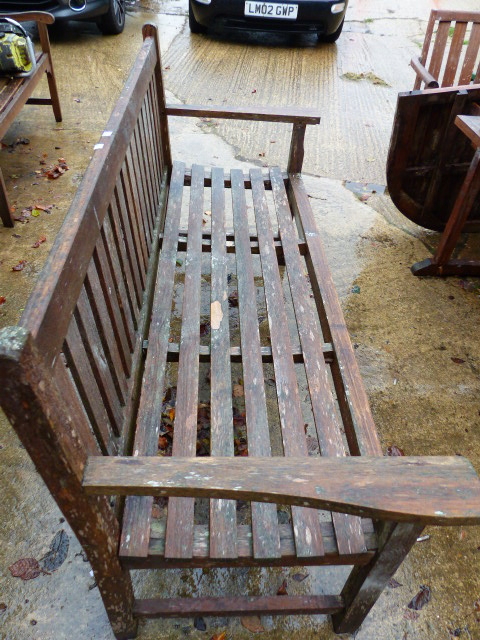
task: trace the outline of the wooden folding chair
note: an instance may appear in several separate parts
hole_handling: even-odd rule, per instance
[[[423,46],[421,56],[412,58],[410,63],[417,75],[413,90],[420,90],[422,82],[426,85],[422,88],[437,88],[480,83],[480,12],[441,10],[432,10],[430,16]]]

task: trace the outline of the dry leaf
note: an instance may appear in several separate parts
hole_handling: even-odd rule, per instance
[[[403,456],[405,455],[404,451],[395,445],[392,445],[387,448],[387,455],[390,456],[394,457],[399,456]]]
[[[451,358],[451,359],[454,363],[458,364],[462,364],[465,363],[465,360],[460,358],[454,357]]]
[[[417,610],[421,610],[430,600],[431,596],[431,592],[429,587],[425,585],[421,585],[420,590],[414,597],[408,605],[407,605],[409,609]]]
[[[42,573],[48,573],[40,567],[38,561],[34,558],[24,558],[17,561],[9,567],[10,572],[13,577],[18,577],[25,581],[36,578]]]
[[[415,620],[419,618],[420,614],[413,610],[408,609],[404,611],[403,617],[406,619],[411,620]]]
[[[46,242],[46,236],[42,235],[32,246],[32,248],[37,248],[42,244]]]
[[[213,635],[210,640],[225,640],[227,634],[225,630],[224,632],[217,634]]]
[[[241,625],[252,633],[260,633],[266,631],[262,624],[260,618],[257,616],[252,616],[248,617],[241,617]]]
[[[12,266],[12,271],[19,271],[23,270],[28,261],[25,260],[20,260],[18,264],[13,267]]]
[[[288,595],[287,586],[287,582],[288,581],[284,580],[281,585],[277,591],[277,596],[283,596]]]
[[[293,575],[292,574],[292,579],[296,581],[297,582],[303,582],[307,577],[308,579],[309,575],[308,573],[302,574],[304,573],[297,573]]]
[[[243,397],[244,395],[244,387],[240,384],[234,384],[233,387],[233,396],[236,397]]]
[[[0,296],[0,305],[2,305],[6,302],[6,298],[4,296]]]

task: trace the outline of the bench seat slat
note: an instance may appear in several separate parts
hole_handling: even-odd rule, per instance
[[[233,169],[231,173],[231,192],[235,233],[238,295],[243,371],[248,447],[249,456],[267,456],[271,455],[263,369],[262,364],[252,257],[250,249],[250,241],[243,171]],[[251,504],[255,557],[265,557],[274,558],[280,556],[280,545],[277,512],[276,506],[257,503]]]
[[[229,309],[228,298],[228,268],[225,240],[225,206],[224,173],[223,169],[212,168],[211,208],[211,307],[210,321],[211,331],[211,413],[210,420],[211,456],[234,456],[234,440],[232,398],[232,383],[230,353]],[[210,557],[215,558],[237,558],[236,529],[236,501],[210,500]]]
[[[200,333],[199,328],[202,255],[201,244],[204,204],[204,168],[199,165],[193,165],[189,209],[189,227],[190,231],[185,264],[185,280],[183,300],[181,338],[177,385],[176,412],[174,422],[172,456],[196,456],[199,383],[199,355]],[[188,558],[192,556],[194,513],[194,500],[186,498],[169,499],[168,509],[165,553],[167,557],[179,558]]]
[[[298,387],[294,365],[283,291],[274,246],[272,227],[269,218],[269,212],[261,169],[252,169],[250,173],[261,260],[274,366],[277,396],[284,451],[285,456],[308,456],[308,450]],[[297,555],[301,558],[324,553],[318,514],[315,510],[299,507],[292,507]]]
[[[165,518],[152,520],[151,533],[148,558],[131,558],[125,559],[124,564],[130,568],[170,566],[174,567],[197,566],[219,567],[242,566],[298,566],[299,562],[296,552],[296,547],[292,523],[279,524],[279,530],[281,551],[280,556],[276,559],[255,558],[253,552],[253,539],[251,525],[238,525],[236,529],[237,551],[237,558],[227,560],[212,558],[210,551],[210,531],[208,525],[195,525],[194,532],[193,557],[188,563],[179,561],[166,560],[164,556],[165,546]],[[327,521],[320,522],[324,551],[321,556],[312,556],[301,561],[307,566],[334,564],[339,565],[365,565],[371,559],[377,547],[377,540],[372,521],[368,519],[362,519],[362,528],[366,543],[367,551],[356,554],[339,555],[336,537],[332,523]]]
[[[283,244],[287,271],[294,304],[296,319],[304,356],[305,367],[310,393],[311,402],[321,453],[326,456],[344,456],[346,452],[342,440],[340,425],[330,384],[327,366],[319,348],[322,332],[313,308],[313,304],[304,274],[304,268],[295,241],[296,233],[281,172],[278,168],[272,168],[270,174],[281,239]],[[336,514],[332,515],[341,553],[364,551],[364,541],[358,519]]]
[[[134,455],[156,455],[158,448],[158,436],[161,418],[165,373],[170,327],[170,315],[174,286],[175,267],[177,251],[178,233],[182,202],[185,164],[176,161],[173,166],[165,225],[166,236],[159,259],[155,292],[150,329],[149,347],[145,364],[144,380],[139,406],[133,451]],[[151,517],[152,501],[150,497],[133,497],[126,500],[120,546],[120,556],[146,557],[148,553],[149,531]]]

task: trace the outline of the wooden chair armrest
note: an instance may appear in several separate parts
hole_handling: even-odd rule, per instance
[[[108,495],[151,495],[236,499],[311,507],[378,519],[440,525],[480,524],[480,480],[469,461],[460,457],[399,457],[395,458],[369,457],[322,458],[318,457],[298,458],[172,458],[150,457],[99,457],[88,458],[83,484],[88,493]]]
[[[10,13],[6,14],[4,13],[0,13],[0,17],[7,17],[17,21],[18,22],[34,21],[38,23],[51,24],[55,23],[55,19],[53,15],[47,12],[39,11],[29,12]]]
[[[410,62],[410,65],[425,84],[426,88],[430,88],[432,89],[439,88],[439,84],[437,80],[432,76],[422,64],[418,57],[413,57]]]
[[[296,108],[294,109],[285,108],[274,109],[267,107],[246,108],[240,107],[186,105],[166,104],[166,111],[167,115],[178,116],[219,118],[226,119],[252,120],[276,122],[310,124],[320,124],[320,117],[317,111],[309,109]]]

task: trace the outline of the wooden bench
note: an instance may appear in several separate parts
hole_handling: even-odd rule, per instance
[[[35,71],[27,77],[0,77],[0,138],[1,140],[25,104],[51,105],[57,122],[61,122],[62,116],[53,67],[47,25],[54,23],[54,18],[51,14],[44,12],[28,12],[30,13],[0,14],[0,17],[8,17],[20,22],[36,22],[40,39],[41,51],[36,54],[37,65]],[[5,227],[12,227],[14,223],[2,173],[0,169],[0,217]],[[51,98],[32,98],[31,96],[45,72],[46,74]]]
[[[425,89],[430,88],[449,87],[468,84],[472,82],[480,84],[480,12],[436,9],[431,12],[420,57],[412,57],[410,64],[417,74],[413,90],[419,90],[423,82]]]
[[[306,125],[320,122],[316,113],[301,111],[201,107],[165,104],[156,28],[144,26],[144,43],[88,169],[18,327],[4,328],[0,334],[0,403],[87,554],[116,638],[134,638],[138,618],[210,615],[296,614],[331,613],[336,632],[352,632],[359,626],[426,524],[478,524],[480,520],[480,483],[471,465],[463,458],[384,458],[300,171]],[[135,599],[129,569],[276,567],[299,565],[354,565],[341,594],[301,596],[272,595]],[[294,125],[288,170],[251,168],[250,174],[171,161],[167,119],[172,115],[273,120]],[[154,499],[169,498],[165,519]],[[242,383],[233,371],[241,365]],[[203,337],[208,318],[211,335]]]

